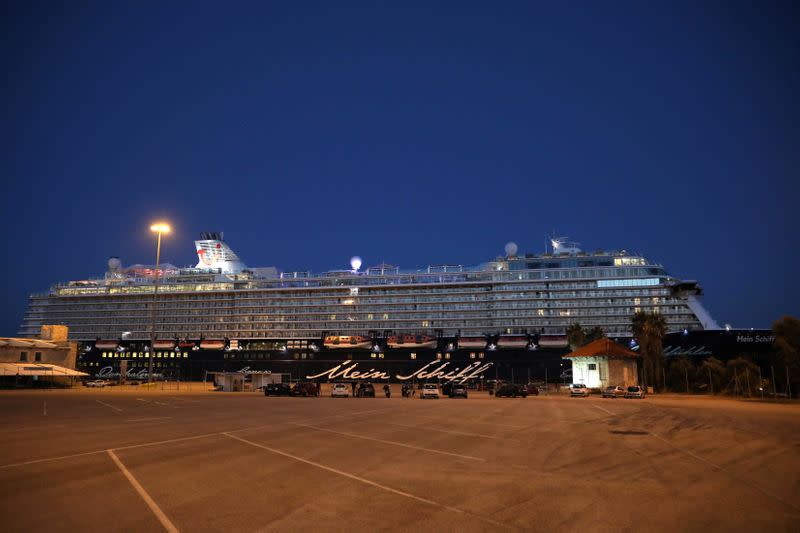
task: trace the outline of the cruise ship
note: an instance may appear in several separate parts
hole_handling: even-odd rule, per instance
[[[35,336],[44,324],[68,325],[70,338],[81,343],[80,366],[89,371],[118,367],[123,359],[129,372],[139,376],[152,350],[155,368],[162,374],[196,375],[201,371],[242,368],[290,374],[296,379],[319,375],[330,379],[326,369],[353,363],[393,376],[439,361],[447,369],[480,368],[497,377],[509,372],[558,372],[559,358],[567,349],[566,330],[572,323],[602,328],[610,338],[630,338],[631,315],[640,310],[664,315],[670,333],[720,329],[698,299],[703,291],[696,281],[678,279],[641,254],[624,251],[585,251],[563,238],[552,238],[545,254],[518,253],[517,244],[507,243],[503,254],[477,266],[446,264],[408,270],[384,263],[362,268],[361,258],[353,257],[348,268],[319,273],[279,271],[276,267],[249,268],[218,233],[205,233],[194,243],[199,262],[193,268],[179,268],[169,264],[124,266],[117,257],[110,258],[104,276],[54,285],[46,294],[32,294],[19,335]]]

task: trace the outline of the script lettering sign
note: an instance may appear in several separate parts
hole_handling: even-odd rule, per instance
[[[450,362],[442,362],[438,360],[426,364],[410,374],[395,374],[394,378],[400,381],[405,381],[413,379],[422,380],[435,379],[463,383],[484,373],[494,364],[490,363],[475,362],[462,369],[458,367],[450,368]],[[389,374],[374,368],[364,371],[356,370],[360,362],[347,360],[328,370],[312,375],[307,375],[305,379],[318,379],[325,378],[329,380],[335,379],[354,380],[386,380],[390,378]]]

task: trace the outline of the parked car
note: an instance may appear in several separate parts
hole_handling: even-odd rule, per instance
[[[95,388],[99,388],[106,387],[109,383],[104,380],[90,380],[92,381],[88,381],[84,382],[84,386],[89,387]]]
[[[293,385],[292,392],[293,396],[311,397],[315,397],[320,395],[320,389],[317,383],[311,382],[298,382]]]
[[[286,383],[268,383],[264,388],[264,396],[292,396],[292,388],[290,384]]]
[[[584,384],[571,384],[570,396],[573,397],[579,396],[583,397],[587,397],[590,395],[590,391],[588,387]]]
[[[345,398],[350,396],[350,388],[347,384],[341,383],[336,383],[332,385],[331,392],[331,397],[345,397]]]
[[[356,397],[368,397],[375,398],[375,391],[374,387],[372,383],[367,382],[365,383],[361,383],[357,386],[356,393]]]
[[[530,383],[525,386],[526,390],[529,395],[539,395],[541,385],[532,383]]]
[[[495,397],[527,397],[528,393],[527,388],[520,385],[508,384],[502,384],[495,392]]]
[[[454,384],[449,387],[447,394],[450,398],[454,398],[459,397],[464,398],[468,398],[468,391],[466,386],[462,384]]]
[[[637,386],[631,386],[627,388],[627,389],[624,395],[625,398],[645,399],[645,392],[644,388]]]
[[[607,386],[602,392],[602,398],[613,398],[620,397],[624,396],[625,392],[624,388],[620,386]]]
[[[424,384],[421,391],[420,398],[424,399],[429,398],[435,399],[439,399],[440,395],[438,386],[435,384]]]

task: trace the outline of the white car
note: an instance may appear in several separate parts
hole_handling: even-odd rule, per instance
[[[331,392],[331,397],[345,397],[345,398],[350,396],[350,387],[346,384],[340,383],[336,383],[332,385]]]
[[[439,389],[437,385],[433,384],[424,384],[420,394],[420,398],[424,399],[429,398],[438,399],[440,398]]]
[[[95,380],[91,381],[88,381],[83,384],[87,387],[100,388],[107,386],[107,382],[103,380]]]
[[[588,387],[584,384],[571,384],[570,396],[572,397],[579,396],[583,397],[587,397],[590,395],[590,391]]]
[[[627,389],[624,395],[625,398],[644,399],[645,397],[645,390],[643,387],[635,386],[631,386],[627,388]]]

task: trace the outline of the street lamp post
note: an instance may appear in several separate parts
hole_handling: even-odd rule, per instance
[[[169,225],[164,223],[156,223],[150,226],[151,231],[157,233],[157,249],[155,269],[154,291],[151,318],[151,339],[148,362],[148,383],[152,383],[153,379],[153,360],[155,356],[155,352],[154,348],[156,335],[155,331],[156,325],[156,307],[159,277],[160,251],[162,234],[168,234],[171,229]]]

